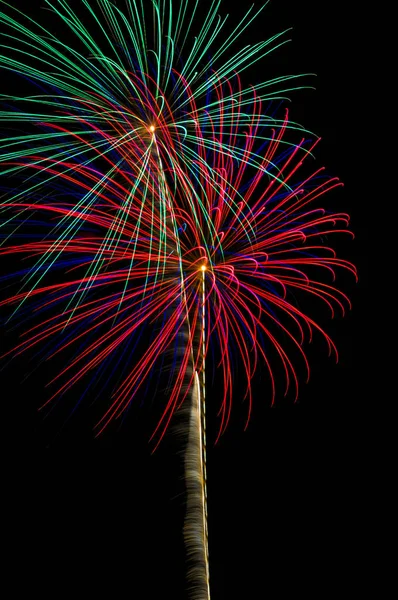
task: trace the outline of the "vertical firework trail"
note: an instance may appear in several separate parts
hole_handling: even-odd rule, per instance
[[[205,354],[206,350],[205,339],[205,276],[206,268],[203,264],[201,268],[202,290],[202,317],[200,327],[200,338],[196,337],[196,342],[201,345],[201,352],[200,371],[195,371],[194,384],[191,389],[191,398],[188,416],[189,420],[189,432],[185,458],[185,472],[187,495],[187,504],[184,534],[189,564],[188,575],[192,598],[196,600],[210,600],[208,535],[206,453],[206,421],[205,398]]]
[[[182,324],[180,328],[180,339],[183,344],[182,348],[176,348],[177,355],[180,359],[189,348],[189,365],[185,370],[185,385],[181,388],[186,398],[185,408],[182,412],[185,416],[184,430],[185,446],[186,511],[184,529],[184,536],[188,565],[187,579],[192,600],[210,600],[208,539],[207,499],[206,450],[205,378],[205,279],[206,265],[200,266],[202,319],[197,319],[194,332],[191,325],[186,295],[184,274],[181,257],[181,250],[173,205],[173,200],[169,190],[156,140],[156,128],[152,125],[148,128],[152,136],[149,148],[153,159],[158,168],[159,189],[163,190],[156,205],[160,223],[165,214],[165,230],[174,234],[166,237],[166,256],[175,254],[178,258],[178,273],[176,274],[180,281],[183,308],[181,314]],[[194,356],[199,356],[199,366],[196,363]],[[176,368],[180,366],[177,359]]]

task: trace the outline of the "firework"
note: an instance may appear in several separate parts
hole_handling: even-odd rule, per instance
[[[356,273],[353,266],[322,241],[333,233],[347,231],[348,215],[329,213],[320,206],[320,196],[342,184],[309,166],[316,144],[304,128],[265,107],[298,86],[292,75],[244,88],[242,81],[244,70],[286,41],[286,32],[233,53],[232,46],[257,15],[251,8],[233,30],[222,39],[226,21],[218,16],[219,2],[213,2],[199,32],[195,31],[197,3],[180,2],[176,11],[171,1],[154,0],[151,27],[144,3],[127,1],[124,12],[107,0],[83,1],[84,21],[62,0],[46,3],[59,17],[76,43],[66,42],[1,1],[0,21],[3,27],[0,62],[2,68],[31,79],[36,93],[4,96],[0,119],[16,131],[1,141],[0,159],[3,175],[23,181],[3,197],[0,255],[26,255],[34,265],[14,274],[21,288],[1,303],[13,306],[10,318],[19,319],[28,311],[40,317],[26,328],[13,356],[40,346],[46,359],[66,352],[69,360],[49,381],[53,390],[41,408],[49,406],[92,371],[118,373],[109,405],[95,427],[96,435],[125,414],[134,398],[166,364],[169,375],[167,398],[153,435],[154,448],[160,443],[176,410],[189,403],[189,439],[186,464],[188,493],[187,546],[192,558],[197,598],[209,597],[206,498],[205,367],[210,355],[223,381],[218,438],[227,428],[232,409],[234,372],[244,376],[248,424],[252,405],[252,382],[258,369],[267,374],[270,403],[274,402],[277,386],[274,364],[284,372],[284,392],[292,385],[298,392],[297,356],[310,373],[302,342],[318,331],[331,352],[337,353],[331,339],[300,305],[305,294],[325,304],[333,312],[349,306],[349,299],[333,284],[337,268]]]

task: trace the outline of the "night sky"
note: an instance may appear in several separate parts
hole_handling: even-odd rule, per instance
[[[363,415],[369,394],[370,361],[368,355],[366,233],[361,174],[357,156],[358,102],[360,35],[361,24],[346,12],[346,4],[339,0],[332,2],[273,0],[242,40],[242,44],[263,39],[292,26],[292,42],[261,61],[244,75],[244,83],[256,83],[277,74],[310,72],[318,76],[307,81],[317,89],[292,92],[291,117],[323,138],[317,149],[316,166],[326,165],[329,174],[339,176],[346,186],[322,197],[324,207],[349,212],[356,239],[335,239],[340,256],[353,261],[359,269],[360,283],[342,276],[342,287],[354,304],[350,315],[331,321],[325,309],[318,318],[336,344],[340,355],[339,364],[328,358],[326,345],[318,339],[307,348],[312,370],[310,382],[306,385],[302,369],[299,401],[294,403],[293,394],[279,398],[271,409],[265,386],[256,386],[254,414],[248,430],[244,433],[245,411],[239,396],[235,400],[236,410],[229,429],[216,447],[212,444],[217,432],[218,388],[209,389],[208,462],[210,573],[212,600],[282,598],[297,592],[324,597],[320,590],[340,592],[344,575],[351,570],[351,549],[358,541],[357,512],[351,495],[363,465],[360,448]],[[150,405],[132,411],[122,429],[113,428],[97,440],[92,434],[93,414],[89,403],[67,423],[68,409],[62,407],[45,419],[37,410],[44,393],[45,373],[20,382],[28,366],[20,359],[0,373],[2,401],[12,417],[1,420],[4,434],[11,434],[5,463],[10,467],[8,490],[12,528],[8,553],[18,574],[13,580],[15,595],[17,590],[32,595],[48,593],[56,599],[71,585],[71,597],[94,597],[102,593],[110,598],[153,599],[157,598],[186,599],[184,546],[182,536],[184,512],[184,490],[181,447],[174,427],[154,455],[148,441],[154,425]],[[220,14],[241,14],[252,2],[239,1],[237,9],[226,0]],[[30,2],[29,12],[40,20],[40,1]],[[1,272],[11,269],[1,261]]]

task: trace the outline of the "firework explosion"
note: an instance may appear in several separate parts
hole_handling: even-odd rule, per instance
[[[4,95],[0,119],[14,132],[1,140],[2,175],[21,181],[1,201],[0,255],[28,256],[31,266],[12,274],[20,289],[1,303],[12,306],[10,319],[25,321],[25,314],[35,314],[35,323],[25,327],[20,343],[8,354],[15,356],[38,346],[46,359],[66,351],[72,356],[51,381],[53,391],[42,406],[49,406],[93,370],[99,375],[117,373],[109,404],[95,428],[97,436],[114,420],[123,416],[138,393],[166,367],[169,374],[167,398],[152,438],[158,446],[175,412],[188,402],[191,407],[190,449],[187,456],[187,487],[194,490],[187,525],[187,545],[196,565],[202,562],[208,571],[206,518],[195,513],[205,512],[205,365],[209,355],[223,382],[218,438],[227,428],[232,408],[234,376],[237,368],[246,381],[247,424],[252,408],[252,382],[257,370],[268,373],[270,403],[274,402],[278,382],[273,375],[275,363],[284,371],[284,390],[298,387],[295,363],[299,356],[310,374],[302,343],[318,331],[326,341],[330,353],[337,353],[331,339],[303,308],[305,294],[321,301],[333,312],[349,306],[348,298],[333,285],[336,269],[356,270],[322,242],[327,235],[347,230],[348,215],[327,213],[319,204],[319,197],[341,184],[319,168],[314,172],[308,169],[316,144],[306,130],[289,120],[287,111],[278,118],[271,103],[297,87],[296,78],[290,75],[245,88],[242,82],[244,70],[286,42],[286,32],[233,53],[231,48],[258,14],[251,9],[226,36],[226,20],[218,16],[219,1],[213,2],[201,29],[196,33],[198,3],[153,0],[151,11],[141,2],[126,1],[124,12],[108,0],[82,1],[83,19],[63,0],[46,3],[62,21],[74,42],[65,42],[6,3],[1,1],[1,67],[26,78],[36,91],[28,96]],[[208,597],[208,573],[200,572],[196,593],[198,598]]]

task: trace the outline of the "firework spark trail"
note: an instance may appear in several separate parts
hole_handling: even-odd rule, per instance
[[[172,198],[169,192],[163,167],[156,143],[156,129],[151,125],[150,130],[153,136],[154,144],[152,155],[159,167],[158,173],[159,185],[163,189],[166,202],[166,226],[174,232],[174,241],[166,236],[166,251],[169,257],[174,253],[178,258],[178,277],[181,282],[181,298],[184,305],[181,316],[182,322],[181,332],[184,343],[180,347],[182,359],[177,356],[176,365],[177,370],[186,363],[184,370],[186,390],[183,397],[187,396],[188,431],[185,456],[186,502],[186,513],[184,529],[184,535],[189,566],[187,576],[191,597],[198,600],[210,600],[208,543],[206,463],[205,408],[205,274],[206,267],[201,265],[202,281],[202,319],[200,336],[196,336],[191,324],[187,304],[184,271],[182,266],[180,245]],[[200,346],[202,351],[200,370],[200,375],[195,369],[197,361],[196,356]],[[162,214],[161,205],[157,205],[158,213]],[[196,330],[200,327],[199,318],[196,323]],[[183,387],[184,381],[182,377],[181,382]]]
[[[201,382],[200,414],[201,420],[201,452],[202,462],[201,467],[202,471],[203,491],[202,497],[203,501],[204,539],[205,550],[206,556],[207,580],[208,591],[209,589],[209,569],[208,516],[207,491],[207,449],[206,426],[206,380],[205,376],[206,354],[206,283],[205,274],[207,269],[205,265],[201,265],[202,279],[202,325],[201,329],[202,341],[202,358],[200,374]]]
[[[187,504],[184,528],[184,535],[189,563],[188,578],[191,588],[192,598],[199,600],[210,600],[209,567],[208,522],[207,491],[206,435],[205,359],[206,355],[206,320],[205,273],[207,269],[205,265],[201,265],[200,270],[202,277],[202,317],[200,327],[200,335],[197,344],[201,349],[201,357],[200,370],[195,372],[195,378],[191,393],[191,400],[189,410],[189,434],[185,458],[185,473],[187,492]]]
[[[185,356],[189,358],[187,366],[184,370],[186,387],[188,422],[188,434],[185,453],[186,508],[184,535],[189,566],[187,576],[191,596],[193,600],[210,600],[208,540],[207,490],[206,453],[205,374],[205,266],[201,265],[202,283],[202,322],[197,320],[196,329],[201,328],[199,337],[192,328],[187,307],[184,272],[181,262],[181,251],[171,195],[166,192],[168,214],[167,224],[174,232],[174,248],[167,252],[169,256],[174,253],[178,256],[179,277],[181,282],[182,298],[185,308],[182,318],[183,323],[181,332],[184,338],[182,350],[182,361],[177,358],[176,369],[185,363]],[[157,150],[155,127],[151,126],[156,148],[152,154],[159,165],[159,176],[164,190],[168,189],[161,159]],[[196,355],[201,347],[200,374],[195,368],[197,362]]]
[[[202,408],[205,403],[201,393],[201,385],[198,372],[195,376],[195,383],[193,387],[189,419],[189,435],[185,459],[185,475],[187,490],[187,504],[184,528],[184,535],[189,563],[188,578],[191,589],[192,598],[196,600],[210,600],[209,569],[208,536],[206,489],[206,476],[205,451],[203,444],[205,433],[203,425],[204,421],[204,416]]]

